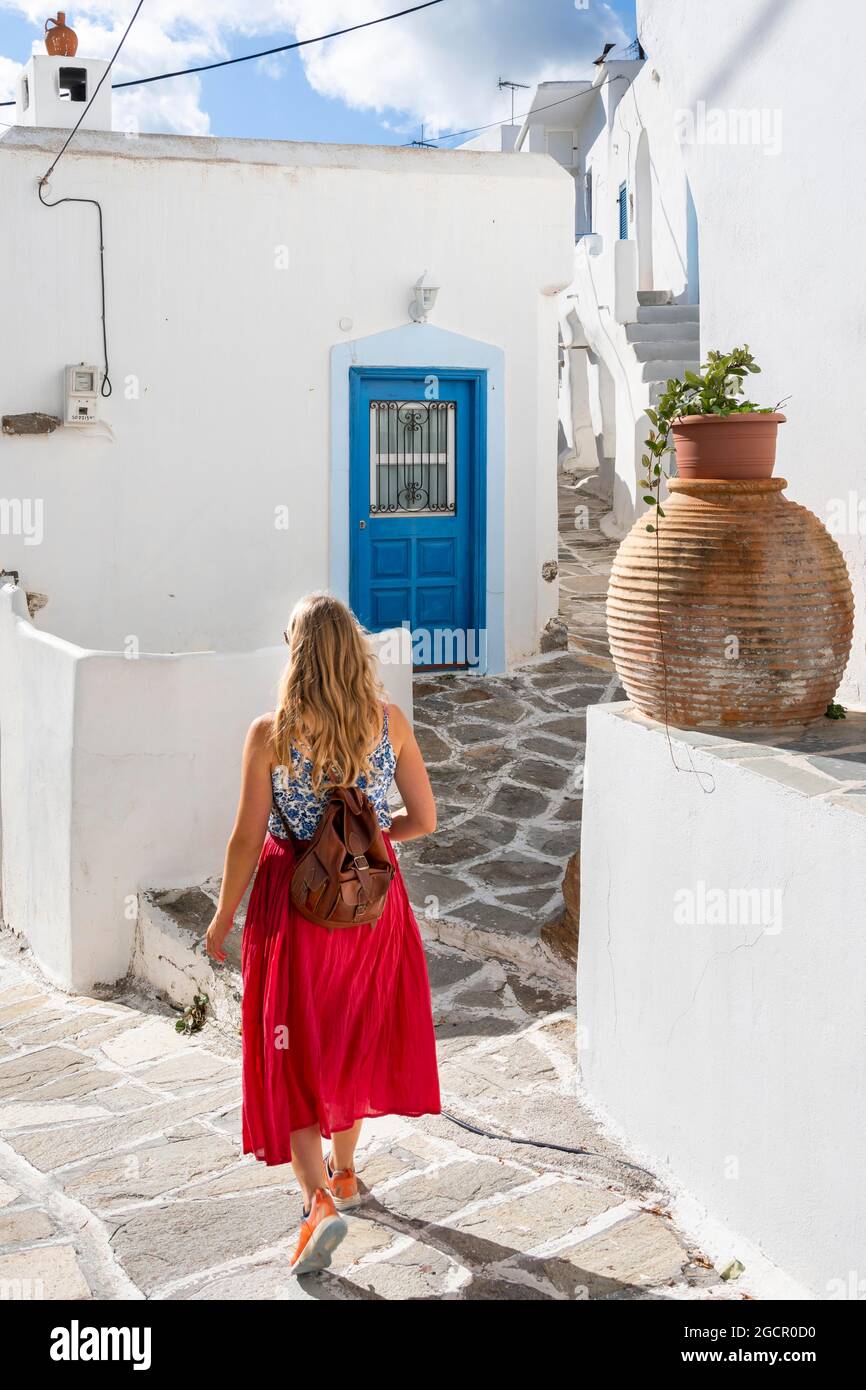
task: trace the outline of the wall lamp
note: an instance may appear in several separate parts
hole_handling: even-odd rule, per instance
[[[427,285],[423,284],[427,273],[425,269],[414,286],[415,295],[409,306],[409,315],[412,321],[418,323],[426,322],[428,314],[434,307],[439,290],[439,286]]]

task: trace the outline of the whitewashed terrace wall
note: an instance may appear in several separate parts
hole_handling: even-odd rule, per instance
[[[673,758],[663,727],[628,720],[624,703],[590,709],[584,791],[578,1005],[582,1036],[581,1071],[590,1098],[627,1134],[632,1148],[665,1173],[731,1235],[727,1250],[734,1255],[742,1236],[802,1287],[825,1299],[862,1269],[866,1231],[866,1007],[866,958],[862,946],[866,887],[866,816],[860,811],[818,800],[728,759],[711,756],[673,731]],[[781,930],[762,931],[761,925],[678,924],[678,892],[708,890],[757,889],[780,892]]]
[[[780,120],[781,148],[772,154],[772,143],[684,143],[683,152],[700,225],[702,351],[748,343],[764,370],[757,384],[762,402],[786,399],[787,424],[780,429],[777,471],[790,481],[790,495],[826,521],[850,502],[851,522],[836,532],[854,582],[856,610],[854,650],[840,698],[862,708],[866,699],[866,499],[861,399],[866,372],[866,279],[862,272],[862,229],[866,222],[866,183],[853,172],[866,131],[860,63],[845,56],[834,62],[831,88],[820,81],[821,56],[836,51],[843,31],[845,55],[859,55],[866,45],[866,6],[779,4],[774,0],[705,0],[638,0],[639,33],[651,63],[657,68],[672,108],[696,113],[701,101],[707,110],[764,113],[769,134]]]
[[[219,873],[237,802],[242,744],[249,722],[272,707],[276,685],[285,660],[285,647],[238,653],[143,655],[133,661],[118,653],[87,651],[36,630],[28,618],[22,590],[0,587],[0,737],[0,782],[3,920],[27,938],[41,966],[56,984],[78,991],[122,978],[130,965],[138,889],[188,886]],[[391,699],[412,717],[411,656],[407,639],[381,634],[385,661],[378,669]]]

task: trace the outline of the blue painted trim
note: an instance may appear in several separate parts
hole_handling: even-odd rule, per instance
[[[505,446],[504,351],[494,346],[426,324],[408,324],[400,328],[335,345],[331,351],[331,459],[329,553],[329,588],[348,603],[350,586],[349,565],[351,368],[422,371],[446,373],[475,378],[480,393],[486,385],[485,409],[476,410],[477,454],[479,459],[478,549],[484,561],[478,567],[476,612],[486,616],[486,659],[478,669],[479,673],[502,674],[506,668],[504,585],[505,563]]]

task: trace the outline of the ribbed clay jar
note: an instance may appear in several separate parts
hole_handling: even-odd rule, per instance
[[[607,623],[612,658],[630,700],[646,715],[678,727],[717,726],[796,727],[821,716],[836,692],[848,660],[853,628],[853,597],[848,572],[839,547],[813,513],[783,496],[785,478],[739,481],[674,479],[656,533],[646,531],[649,516],[640,517],[616,553],[608,592]]]

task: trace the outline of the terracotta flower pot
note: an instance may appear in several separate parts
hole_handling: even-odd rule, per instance
[[[777,427],[787,419],[783,414],[753,412],[722,417],[711,415],[685,416],[674,422],[671,429],[675,445],[677,475],[682,478],[711,479],[771,478],[775,462]]]
[[[45,23],[45,45],[48,55],[71,57],[76,55],[78,44],[78,37],[74,30],[65,24],[65,12],[58,12],[56,19],[52,18],[47,19]]]
[[[607,624],[612,657],[629,698],[647,716],[681,727],[751,726],[777,728],[802,725],[824,714],[838,687],[849,657],[853,623],[852,589],[844,560],[836,543],[813,513],[784,497],[785,479],[710,481],[675,478],[656,534],[646,531],[647,516],[641,517],[619,548],[613,565],[607,600]]]

